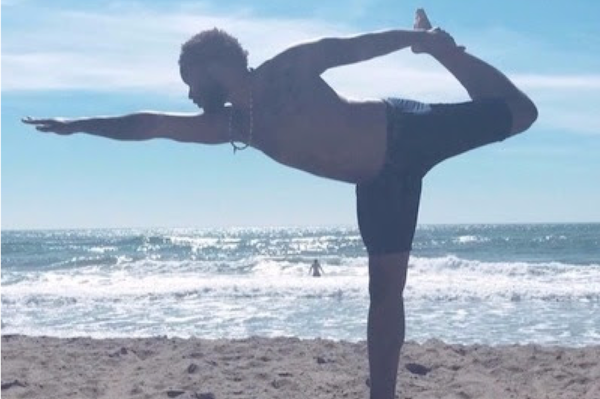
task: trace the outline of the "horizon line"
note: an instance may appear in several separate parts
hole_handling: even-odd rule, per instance
[[[166,230],[170,229],[177,230],[206,230],[229,229],[233,230],[238,229],[305,229],[346,228],[359,229],[357,224],[298,225],[290,224],[288,225],[253,225],[209,226],[139,226],[103,227],[40,227],[18,228],[0,228],[1,232],[47,231],[100,230]],[[600,221],[595,221],[553,222],[549,221],[541,222],[468,222],[446,223],[418,223],[417,228],[428,226],[472,226],[495,225],[504,225],[508,226],[513,225],[587,225],[600,224]]]

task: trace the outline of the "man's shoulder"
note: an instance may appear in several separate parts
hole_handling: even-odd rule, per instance
[[[271,77],[281,77],[288,78],[292,76],[299,76],[306,75],[309,70],[306,66],[301,53],[302,51],[299,45],[287,49],[278,54],[261,64],[256,70],[258,74]]]
[[[255,73],[262,77],[271,77],[282,76],[289,73],[293,72],[293,65],[289,63],[286,59],[279,58],[279,55],[278,55],[264,62],[256,68]]]

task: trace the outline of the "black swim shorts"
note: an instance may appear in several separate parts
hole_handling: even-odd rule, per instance
[[[356,185],[358,223],[363,240],[369,255],[380,255],[407,251],[411,250],[416,226],[423,178],[432,167],[444,160],[472,149],[494,142],[501,141],[510,135],[512,124],[512,118],[509,107],[503,99],[489,99],[453,104],[429,104],[394,98],[385,100],[387,111],[387,142],[386,161],[379,174],[374,179]]]

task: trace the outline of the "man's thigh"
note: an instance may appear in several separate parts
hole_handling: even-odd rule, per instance
[[[411,250],[417,221],[421,190],[421,176],[407,174],[399,175],[390,170],[384,170],[380,175],[370,181],[357,185],[356,190],[358,223],[361,235],[370,257],[405,252]]]
[[[392,156],[404,167],[423,176],[433,167],[444,160],[482,146],[505,139],[510,133],[512,122],[512,116],[506,102],[502,100],[491,99],[449,104],[430,104],[429,112],[411,113],[405,113],[397,117],[397,134],[393,136],[392,147]]]

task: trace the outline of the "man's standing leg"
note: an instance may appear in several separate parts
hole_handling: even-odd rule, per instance
[[[409,251],[405,252],[382,255],[369,255],[369,282],[370,304],[368,320],[368,346],[370,371],[371,399],[394,399],[400,351],[405,338],[405,327],[403,293],[406,280],[409,255]]]
[[[410,173],[400,174],[392,168],[386,167],[375,179],[357,185],[357,212],[359,228],[369,256],[369,284],[370,304],[367,328],[370,374],[371,399],[394,399],[400,351],[405,338],[405,327],[403,293],[407,278],[408,262],[416,225],[421,189],[421,177]]]

